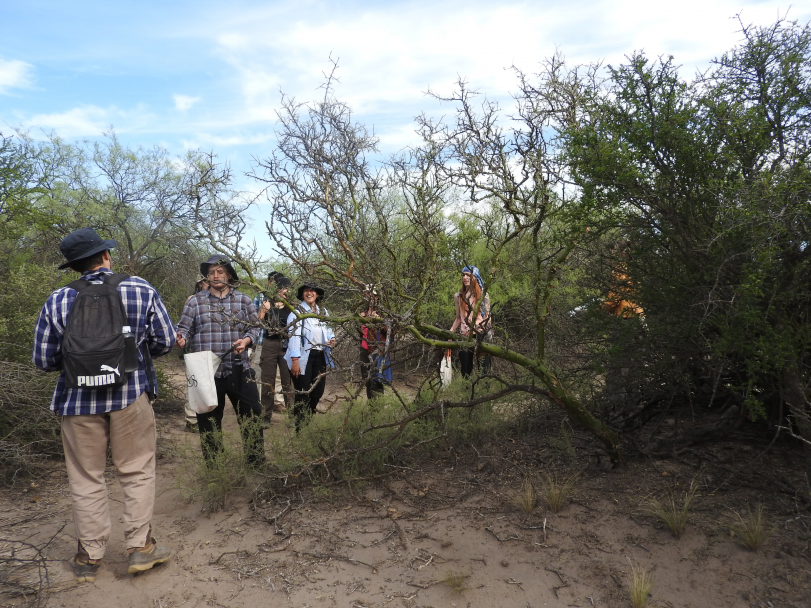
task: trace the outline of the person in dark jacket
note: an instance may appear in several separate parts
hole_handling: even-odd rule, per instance
[[[277,291],[275,300],[262,299],[258,306],[258,315],[264,326],[259,342],[262,346],[260,361],[263,388],[262,395],[262,402],[265,422],[269,422],[273,411],[285,412],[288,407],[292,408],[294,395],[290,372],[284,358],[288,346],[287,321],[289,311],[284,304],[292,284],[289,278],[277,272],[271,272],[268,277],[269,288],[272,281]],[[277,394],[275,388],[277,369],[281,385],[281,394]]]

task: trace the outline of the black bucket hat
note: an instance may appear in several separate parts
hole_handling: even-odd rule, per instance
[[[322,297],[324,296],[325,292],[323,288],[319,287],[313,283],[309,282],[304,282],[298,289],[297,293],[297,297],[299,300],[303,300],[303,291],[309,288],[316,292],[317,296],[316,302],[319,302]]]
[[[273,277],[277,288],[278,289],[288,288],[292,286],[291,280],[287,277],[280,273],[276,273]]]
[[[231,277],[232,282],[238,281],[238,277],[230,261],[226,256],[219,254],[214,254],[208,258],[208,260],[200,265],[200,274],[207,278],[210,267],[216,265],[223,266],[227,271]]]
[[[68,235],[60,242],[59,249],[67,261],[58,267],[60,270],[68,267],[73,263],[118,246],[117,241],[111,239],[107,240],[102,239],[95,230],[88,228],[83,228],[73,232]]]

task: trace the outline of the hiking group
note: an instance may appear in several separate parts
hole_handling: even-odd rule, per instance
[[[154,539],[151,526],[155,497],[156,424],[151,404],[159,391],[152,358],[168,354],[174,345],[189,352],[211,351],[221,358],[213,377],[217,404],[207,413],[186,412],[187,426],[199,430],[203,459],[211,465],[223,450],[221,431],[226,397],[232,402],[241,432],[246,463],[255,468],[265,463],[264,432],[273,413],[292,409],[297,434],[315,412],[325,389],[327,371],[335,366],[330,350],[337,344],[333,329],[324,319],[330,315],[322,304],[324,289],[306,281],[295,292],[300,303],[293,308],[287,299],[293,282],[277,271],[268,274],[268,297],[263,293],[253,300],[237,289],[238,275],[226,256],[213,255],[201,265],[196,291],[186,301],[176,328],[157,290],[140,277],[114,273],[110,250],[117,246],[116,240],[105,240],[89,227],[72,232],[58,245],[66,261],[58,268],[75,270],[81,277],[52,293],[43,306],[36,325],[33,362],[44,371],[61,371],[50,407],[61,419],[61,428],[78,550],[70,562],[78,582],[94,582],[111,534],[110,508],[104,475],[109,447],[123,494],[124,532],[130,575],[144,571],[170,559],[171,550]],[[364,291],[366,323],[360,327],[360,369],[369,399],[379,396],[392,381],[390,339],[385,326],[373,321],[378,317],[379,294],[371,284]],[[463,336],[489,331],[489,299],[482,295],[483,284],[476,267],[464,267],[461,291],[455,295],[456,318],[450,331],[460,330]],[[472,350],[460,354],[463,375],[469,375],[474,364]],[[263,382],[258,382],[250,358],[250,352],[256,349]],[[481,361],[481,369],[489,369],[489,359]],[[266,387],[260,399],[259,385]]]

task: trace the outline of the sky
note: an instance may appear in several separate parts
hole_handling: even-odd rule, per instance
[[[177,156],[189,149],[212,150],[231,165],[242,188],[258,188],[243,175],[273,147],[282,92],[302,102],[316,99],[331,57],[338,62],[336,95],[353,108],[356,118],[377,134],[382,154],[394,153],[415,142],[414,119],[418,114],[443,115],[453,111],[425,94],[429,90],[448,94],[460,77],[471,87],[508,107],[516,81],[510,65],[530,74],[557,51],[571,64],[601,62],[616,66],[637,49],[652,57],[672,55],[687,77],[741,41],[739,14],[744,24],[769,25],[782,15],[805,24],[811,20],[811,2],[786,3],[767,0],[647,0],[554,0],[527,2],[431,1],[323,2],[266,0],[117,2],[89,0],[0,0],[0,132],[7,134],[18,127],[38,138],[51,131],[68,140],[96,139],[113,127],[122,142],[134,147],[161,145]],[[263,209],[258,206],[254,224],[261,226]]]

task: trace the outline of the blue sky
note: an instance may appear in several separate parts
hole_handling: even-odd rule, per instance
[[[806,24],[811,18],[811,3],[735,0],[685,0],[661,3],[654,0],[495,2],[459,1],[379,2],[194,1],[154,2],[0,0],[0,132],[22,127],[33,135],[52,130],[68,140],[98,137],[112,126],[127,145],[162,145],[177,155],[190,148],[213,150],[239,174],[249,170],[252,157],[263,157],[272,146],[281,90],[303,102],[315,98],[331,55],[340,61],[338,96],[353,107],[358,119],[377,132],[383,152],[395,152],[413,142],[413,118],[422,111],[433,114],[450,111],[424,95],[427,89],[449,92],[458,76],[466,78],[472,87],[507,103],[516,80],[507,68],[513,64],[530,73],[558,49],[571,64],[601,61],[615,65],[637,48],[653,56],[670,53],[689,75],[740,41],[737,13],[748,23],[767,25],[783,14]],[[242,177],[243,188],[252,185]]]

